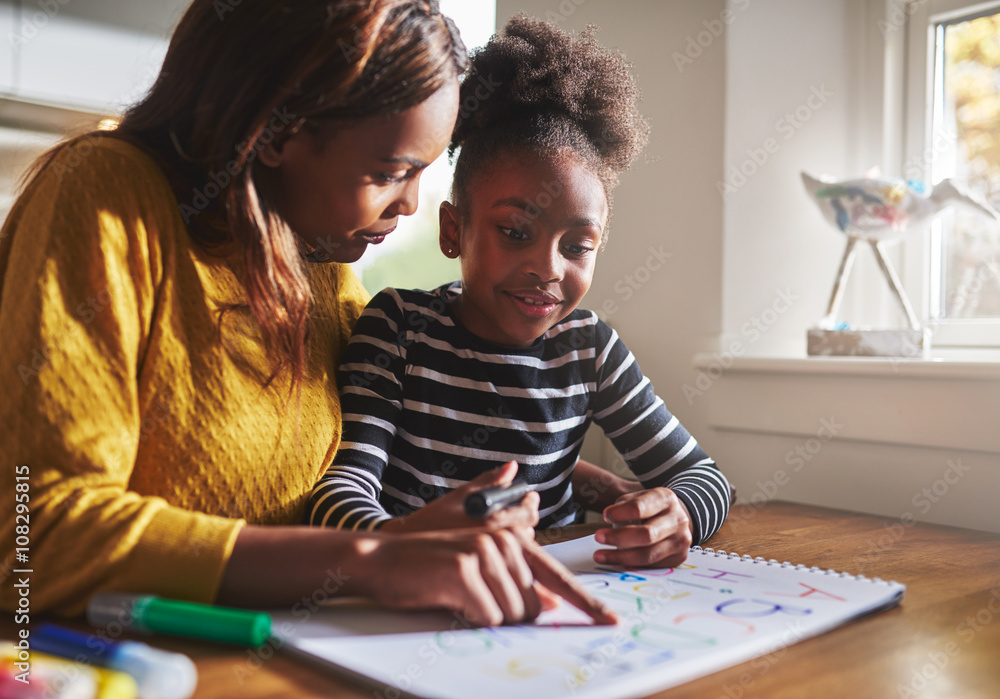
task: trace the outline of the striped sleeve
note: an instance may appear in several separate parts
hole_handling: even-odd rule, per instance
[[[386,289],[372,299],[359,319],[343,358],[338,377],[343,424],[342,440],[334,460],[311,492],[306,510],[309,524],[356,530],[372,530],[391,517],[379,503],[382,477],[388,461],[402,406],[402,378],[406,367],[405,343],[401,341],[402,304],[396,292]]]
[[[642,373],[634,357],[612,328],[599,321],[597,331],[596,375],[597,379],[594,420],[604,431],[645,487],[666,487],[672,489],[685,504],[692,518],[694,544],[701,544],[715,534],[728,515],[730,500],[728,481],[712,460],[655,393],[650,382]]]

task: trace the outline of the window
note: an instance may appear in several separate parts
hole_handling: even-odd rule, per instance
[[[904,177],[935,184],[948,177],[965,186],[978,199],[1000,209],[1000,2],[970,3],[966,0],[914,0],[904,5],[908,18],[906,57],[907,83]],[[930,234],[919,246],[911,245],[907,253],[907,286],[934,330],[934,346],[1000,347],[1000,223],[961,207],[949,207],[931,226]]]
[[[378,246],[371,246],[362,258],[353,265],[365,287],[373,294],[388,286],[396,287],[429,289],[460,278],[458,261],[445,258],[438,246],[438,209],[440,202],[449,198],[453,168],[444,154],[424,172],[420,180],[419,206],[415,215],[400,218],[397,229]],[[484,45],[495,31],[496,21],[495,0],[441,0],[441,12],[454,19],[461,32],[463,40],[469,49]]]

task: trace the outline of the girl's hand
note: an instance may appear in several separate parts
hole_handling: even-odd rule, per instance
[[[473,528],[485,528],[490,530],[511,529],[527,540],[533,539],[532,529],[539,521],[538,509],[539,495],[535,492],[530,492],[516,505],[496,512],[486,518],[472,518],[467,515],[464,508],[465,497],[471,493],[490,487],[510,485],[518,470],[517,462],[512,461],[481,475],[472,481],[433,501],[412,514],[386,521],[379,530],[383,532],[410,532]]]
[[[481,530],[469,531],[428,532],[398,536],[379,537],[361,557],[367,562],[365,578],[366,594],[385,606],[400,609],[446,608],[460,613],[470,626],[514,623],[534,619],[555,593],[586,613],[599,624],[616,624],[619,618],[585,590],[567,569],[532,542],[526,542],[507,530],[487,531]]]
[[[693,535],[690,515],[686,507],[673,491],[667,488],[659,487],[625,494],[603,511],[605,522],[613,524],[615,528],[598,530],[595,535],[597,542],[613,546],[613,550],[601,550],[595,553],[594,558],[596,562],[630,567],[672,567],[680,564],[686,559]]]
[[[572,477],[574,499],[577,504],[589,511],[600,512],[616,502],[625,494],[643,490],[642,484],[634,480],[628,480],[597,465],[580,458],[576,463]]]

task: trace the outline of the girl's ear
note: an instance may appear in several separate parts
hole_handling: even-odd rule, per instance
[[[460,244],[460,214],[456,207],[449,202],[443,201],[439,208],[439,242],[442,253],[448,258],[453,259],[459,257],[461,251]]]

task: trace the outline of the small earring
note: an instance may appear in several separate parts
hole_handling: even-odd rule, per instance
[[[452,248],[448,248],[446,252],[446,254],[450,256],[451,255],[455,252],[454,251]]]

